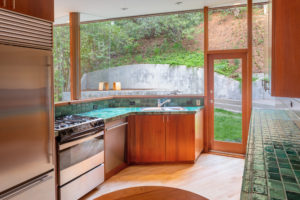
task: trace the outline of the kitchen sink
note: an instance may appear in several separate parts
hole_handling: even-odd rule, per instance
[[[163,107],[164,111],[183,111],[186,109],[182,107],[164,107],[164,109]]]
[[[182,111],[186,109],[182,107],[146,107],[148,108],[143,108],[142,111]]]
[[[148,108],[143,108],[142,111],[163,111],[163,107],[146,107]]]

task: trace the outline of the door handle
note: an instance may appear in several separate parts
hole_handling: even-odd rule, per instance
[[[3,0],[3,7],[6,7],[7,3],[7,0]]]
[[[61,151],[65,149],[69,148],[82,143],[93,139],[100,136],[104,135],[104,132],[103,131],[99,131],[101,132],[93,133],[91,134],[86,137],[73,141],[67,143],[61,144],[59,146],[59,151]]]
[[[48,132],[48,148],[47,152],[48,156],[48,163],[53,163],[53,148],[52,131],[52,124],[53,120],[52,113],[53,107],[52,102],[52,90],[51,86],[52,80],[52,72],[51,68],[47,66],[46,70],[47,72],[47,79],[48,88],[47,86],[48,98],[48,109],[49,121],[52,123],[49,123]]]
[[[35,186],[40,184],[53,178],[52,175],[47,174],[40,177],[36,178],[21,186],[17,187],[14,189],[6,193],[0,195],[0,199],[9,199],[28,190],[34,187]]]
[[[15,10],[16,6],[16,5],[15,1],[17,0],[13,0],[13,10]]]

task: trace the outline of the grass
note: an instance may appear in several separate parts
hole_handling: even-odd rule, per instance
[[[184,48],[181,44],[177,43],[171,44],[163,44],[165,45],[148,48],[146,53],[142,53],[142,52],[134,54],[120,55],[111,59],[110,62],[110,66],[119,66],[136,63],[139,64],[168,64],[174,66],[184,65],[188,67],[204,67],[204,53],[201,51],[189,51]]]
[[[235,113],[231,112],[221,109],[215,109],[214,118],[214,134],[215,140],[220,141],[237,142],[241,142],[242,134],[242,114],[240,113]]]

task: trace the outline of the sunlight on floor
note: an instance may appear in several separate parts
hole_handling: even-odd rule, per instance
[[[215,200],[239,199],[240,195],[244,165],[244,159],[234,158],[221,156],[210,154],[202,154],[195,164],[180,164],[146,165],[142,165],[130,166],[108,180],[82,199],[89,200],[96,198],[103,194],[130,187],[141,186],[165,186],[178,188],[190,191],[198,194],[210,199]]]

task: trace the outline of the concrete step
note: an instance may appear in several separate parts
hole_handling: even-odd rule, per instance
[[[219,103],[214,103],[215,108],[223,109],[231,112],[241,113],[242,111],[242,106],[240,105],[229,104]]]
[[[221,103],[219,104],[223,103],[226,104],[241,105],[241,100],[237,100],[227,99],[215,99],[215,103]]]
[[[261,101],[254,101],[252,104],[253,108],[262,109],[272,109],[276,108],[278,109],[286,107],[282,104],[274,104],[274,101],[263,100]],[[240,100],[222,99],[215,99],[215,104],[216,104],[220,107],[229,108],[233,108],[235,106],[241,106],[241,102]],[[223,105],[223,106],[221,105],[222,103]],[[237,109],[232,109],[235,110]]]
[[[253,103],[252,106],[253,108],[264,109],[272,109],[275,107],[272,105],[263,104]]]

